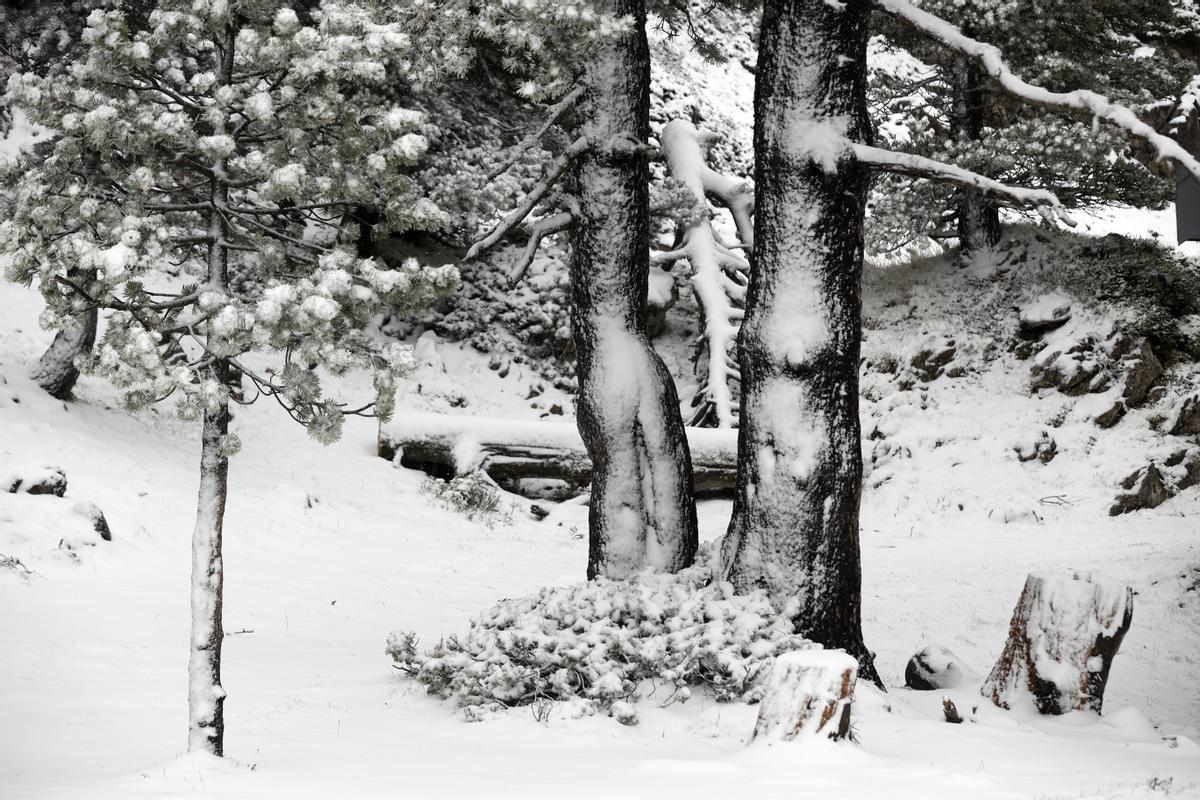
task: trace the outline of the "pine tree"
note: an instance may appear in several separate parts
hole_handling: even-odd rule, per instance
[[[418,193],[407,174],[427,149],[421,114],[382,100],[380,88],[400,79],[416,85],[436,77],[433,62],[395,22],[362,5],[326,3],[303,23],[289,4],[272,0],[164,0],[136,27],[122,10],[95,10],[89,15],[74,62],[58,77],[25,72],[10,79],[7,99],[57,135],[48,151],[4,166],[0,177],[12,210],[0,227],[0,251],[10,257],[9,279],[37,284],[48,305],[42,323],[52,327],[93,308],[109,311],[107,331],[89,368],[120,388],[126,407],[137,409],[174,398],[180,416],[201,423],[200,485],[193,545],[191,656],[189,662],[189,749],[222,755],[224,691],[220,685],[222,570],[221,548],[230,458],[239,446],[231,427],[234,377],[250,379],[256,396],[270,396],[322,443],[338,438],[345,414],[391,415],[397,376],[411,363],[411,354],[399,344],[380,346],[370,334],[372,313],[421,305],[456,285],[454,268],[424,268],[411,260],[397,270],[355,253],[362,231],[354,212],[364,207],[378,210],[377,234],[443,226],[446,215]],[[374,372],[374,401],[353,409],[323,396],[319,372],[338,375],[358,367]],[[187,355],[167,361],[161,352],[174,341]],[[179,265],[179,279],[159,268],[167,262]]]
[[[1154,207],[1170,200],[1173,183],[1165,173],[1147,168],[1147,152],[1117,133],[1075,116],[1036,110],[1013,100],[973,61],[928,41],[910,28],[881,16],[877,20],[885,38],[873,42],[872,96],[882,139],[892,147],[961,165],[1005,183],[1052,190],[1068,208],[1115,202]],[[966,4],[949,0],[933,0],[922,7],[959,26],[964,32],[1000,47],[1013,70],[1027,80],[1057,91],[1084,85],[1134,108],[1161,128],[1174,101],[1192,74],[1192,61],[1179,51],[1196,26],[1180,4],[1143,0],[1132,4],[1110,0],[996,0]],[[869,246],[879,254],[914,243],[956,238],[965,254],[997,244],[1000,237],[999,207],[1006,204],[972,191],[930,184],[910,185],[885,178],[873,194]]]

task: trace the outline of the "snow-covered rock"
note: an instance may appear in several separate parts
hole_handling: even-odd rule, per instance
[[[905,671],[905,685],[911,689],[923,691],[955,687],[963,681],[964,673],[961,660],[948,649],[940,645],[933,644],[923,647],[914,654],[907,663]]]
[[[67,480],[64,471],[58,467],[44,466],[24,467],[6,474],[0,481],[0,485],[9,493],[21,493],[33,495],[54,495],[61,498],[65,494],[67,487]]]
[[[1072,305],[1070,298],[1058,293],[1042,294],[1031,302],[1020,307],[1018,325],[1021,333],[1027,335],[1040,335],[1045,332],[1060,327],[1071,319]]]

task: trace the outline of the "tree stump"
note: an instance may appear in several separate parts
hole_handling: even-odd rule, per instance
[[[856,659],[843,651],[814,649],[785,653],[775,659],[751,741],[761,737],[773,740],[789,741],[800,735],[815,735],[838,740],[849,734],[851,700],[856,682],[858,663]]]
[[[980,690],[1000,707],[1009,709],[1030,697],[1040,713],[1058,715],[1073,710],[1090,709],[1100,713],[1111,663],[1132,620],[1132,588],[1078,571],[1070,575],[1030,574],[1014,612],[1005,649]]]

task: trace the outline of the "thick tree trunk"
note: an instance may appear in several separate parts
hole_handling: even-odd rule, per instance
[[[983,74],[979,67],[964,56],[954,58],[951,69],[952,103],[950,118],[951,135],[958,141],[978,141],[982,136],[984,111]],[[999,217],[999,207],[996,202],[975,191],[959,189],[956,194],[957,227],[961,253],[966,256],[995,247],[1000,241],[1001,231]]]
[[[861,0],[834,4],[819,0],[772,0],[764,4],[755,98],[756,206],[754,258],[739,346],[743,396],[739,435],[738,480],[732,520],[722,548],[724,574],[740,593],[762,588],[777,597],[794,597],[798,603],[794,620],[799,632],[829,648],[841,648],[859,660],[861,676],[880,682],[860,631],[861,581],[859,545],[859,507],[862,472],[858,396],[864,208],[869,175],[829,134],[865,142],[870,132],[865,99],[865,57],[868,5]]]
[[[93,308],[80,315],[78,327],[59,331],[32,371],[31,376],[40,387],[57,399],[65,400],[70,397],[80,374],[74,363],[77,356],[91,351],[96,339],[98,323],[98,311]]]
[[[691,564],[698,542],[689,451],[673,379],[650,343],[644,326],[649,264],[648,165],[642,148],[649,136],[649,60],[643,0],[607,0],[602,9],[635,19],[631,31],[600,47],[585,69],[578,117],[591,147],[578,159],[574,176],[580,211],[571,243],[572,327],[578,362],[579,392],[577,415],[580,432],[595,470],[589,519],[590,537],[588,576],[625,577],[647,566],[672,572]]]
[[[225,694],[220,681],[221,653],[223,637],[222,610],[223,575],[222,546],[223,524],[227,492],[228,460],[222,451],[223,438],[227,435],[230,417],[228,403],[222,403],[218,409],[205,413],[203,422],[197,515],[192,544],[191,641],[188,673],[189,681],[189,752],[207,752],[217,756],[223,755],[223,737],[224,729],[223,706]]]

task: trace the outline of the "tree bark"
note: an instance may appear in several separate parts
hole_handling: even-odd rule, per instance
[[[756,205],[754,259],[739,343],[743,396],[739,435],[738,478],[732,520],[722,548],[723,574],[740,593],[763,588],[775,597],[795,598],[797,631],[829,648],[841,648],[859,660],[861,676],[880,683],[861,633],[861,577],[859,543],[859,508],[862,472],[858,398],[864,210],[869,174],[847,148],[830,151],[828,129],[853,142],[867,142],[870,130],[865,95],[868,4],[862,0],[834,4],[819,0],[770,0],[764,4],[755,98]]]
[[[672,572],[691,564],[698,542],[690,457],[674,382],[646,335],[645,316],[649,262],[648,165],[643,147],[649,138],[649,52],[646,37],[644,0],[606,0],[600,9],[635,20],[630,31],[600,46],[583,70],[584,91],[578,106],[581,131],[591,145],[576,161],[573,178],[581,210],[571,243],[572,328],[578,361],[579,393],[577,413],[578,427],[595,470],[589,518],[588,577],[626,577],[648,566]]]
[[[55,398],[65,400],[70,397],[80,374],[75,365],[76,356],[91,351],[96,339],[98,323],[98,311],[93,308],[80,315],[79,327],[58,331],[52,343],[40,358],[31,375],[35,382]]]
[[[950,117],[951,136],[958,142],[977,141],[981,138],[983,130],[984,104],[983,74],[980,68],[964,56],[955,56],[951,66],[952,102]],[[995,247],[1000,241],[1001,233],[998,203],[975,191],[961,188],[956,191],[956,206],[957,226],[961,253],[966,256]]]
[[[191,644],[189,662],[189,752],[205,752],[222,757],[224,728],[223,705],[225,696],[220,677],[223,631],[222,614],[223,580],[222,541],[228,477],[228,459],[221,448],[231,419],[226,401],[216,409],[205,413],[203,421],[197,518],[193,534],[191,586]]]

